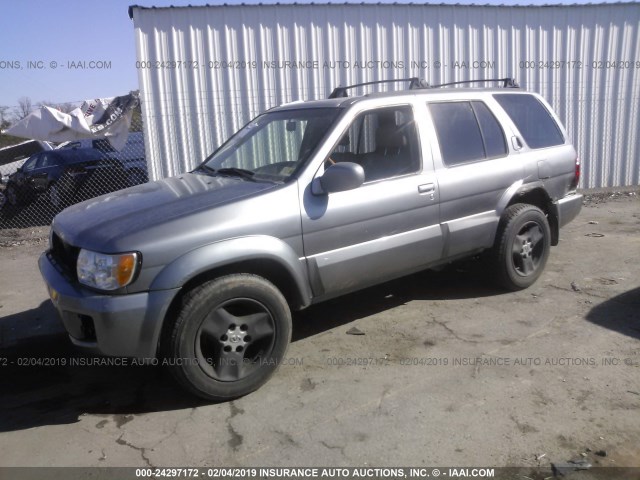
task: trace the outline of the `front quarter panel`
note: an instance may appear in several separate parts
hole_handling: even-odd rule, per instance
[[[156,277],[151,286],[150,290],[162,290],[182,287],[190,280],[199,275],[215,269],[243,262],[259,260],[265,260],[277,262],[281,267],[285,268],[289,275],[294,281],[300,304],[304,307],[310,303],[311,295],[307,280],[307,274],[304,259],[300,259],[289,245],[275,237],[260,235],[255,235],[226,240],[207,245],[191,251],[177,258],[163,269]]]

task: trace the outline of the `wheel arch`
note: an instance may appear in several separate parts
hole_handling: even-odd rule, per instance
[[[253,274],[263,278],[274,284],[283,295],[292,309],[293,310],[301,309],[309,304],[309,300],[303,298],[302,294],[295,284],[295,280],[287,268],[277,261],[270,258],[259,258],[234,262],[205,271],[191,278],[182,286],[181,291],[178,296],[205,282],[222,276],[234,274]]]
[[[181,296],[195,286],[216,277],[236,273],[248,273],[260,276],[274,284],[283,294],[292,309],[300,309],[309,305],[312,296],[303,262],[301,262],[291,247],[277,238],[266,236],[251,236],[222,241],[193,250],[175,260],[167,266],[157,275],[150,288],[152,290],[161,289],[180,288],[180,292],[176,297]]]
[[[559,225],[557,212],[554,202],[544,187],[543,182],[537,182],[529,184],[524,184],[520,181],[510,187],[501,200],[499,214],[501,216],[507,208],[514,204],[521,203],[533,205],[539,208],[546,215],[549,225],[551,233],[550,244],[555,247],[559,241]]]

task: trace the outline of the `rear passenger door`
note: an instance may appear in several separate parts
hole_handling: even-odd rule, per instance
[[[429,102],[428,106],[435,130],[434,143],[440,148],[434,148],[434,158],[440,194],[440,219],[445,239],[444,257],[451,258],[470,253],[481,248],[491,248],[499,219],[497,211],[499,203],[505,192],[523,177],[523,168],[516,155],[509,155],[508,136],[485,101],[478,100]]]

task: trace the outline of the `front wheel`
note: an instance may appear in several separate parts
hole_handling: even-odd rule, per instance
[[[4,195],[5,195],[7,203],[12,206],[17,206],[19,202],[18,197],[18,195],[16,189],[13,185],[8,185],[6,188]]]
[[[285,354],[291,337],[291,314],[285,298],[273,284],[261,277],[249,274],[233,274],[209,281],[186,294],[180,311],[166,330],[161,347],[163,360],[176,380],[184,387],[196,395],[209,400],[227,400],[250,393],[265,383],[277,369]]]
[[[500,222],[492,257],[497,282],[509,290],[518,290],[526,288],[533,284],[539,277],[544,269],[550,252],[550,228],[545,214],[538,208],[532,205],[524,204],[514,204],[506,210]]]

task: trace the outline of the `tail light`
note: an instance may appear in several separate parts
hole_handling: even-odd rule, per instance
[[[574,189],[578,186],[580,178],[581,170],[581,163],[579,157],[576,157],[575,164],[575,172],[574,177],[571,183],[570,184],[570,189]]]

